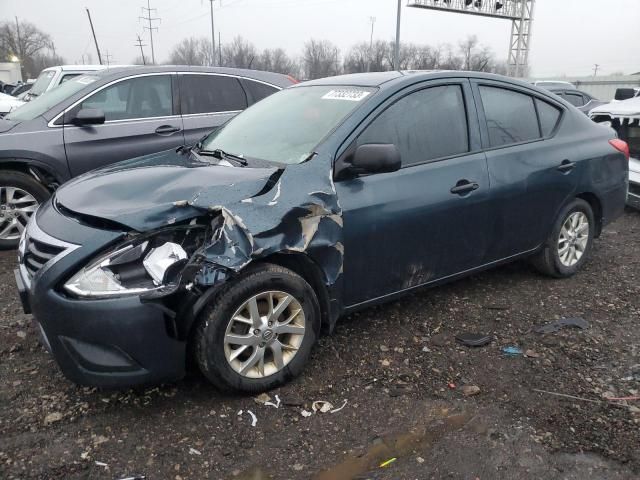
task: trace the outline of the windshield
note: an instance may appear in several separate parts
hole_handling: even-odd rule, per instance
[[[54,70],[43,70],[39,75],[31,90],[31,94],[39,95],[46,91],[52,80],[55,75],[56,71]]]
[[[321,140],[335,128],[353,111],[365,101],[376,89],[370,88],[343,86],[309,86],[283,90],[262,100],[234,118],[222,128],[213,133],[203,142],[202,151],[220,150],[234,155],[265,160],[279,163],[294,164],[300,163],[307,159]]]
[[[97,80],[97,77],[85,75],[80,77],[74,78],[52,89],[45,95],[35,98],[31,101],[21,106],[5,117],[6,120],[21,121],[29,121],[41,115],[65,99]]]

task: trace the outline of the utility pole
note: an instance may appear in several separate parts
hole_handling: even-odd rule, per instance
[[[86,8],[86,10],[91,28],[92,33],[100,65],[102,65],[102,59],[95,32],[91,17],[90,12],[88,8]]]
[[[146,11],[146,16],[140,16],[139,19],[146,20],[148,23],[148,27],[144,25],[143,29],[149,30],[150,36],[150,40],[152,56],[152,63],[155,64],[155,56],[153,38],[153,30],[158,30],[158,28],[153,26],[153,21],[161,21],[160,17],[152,17],[152,13],[158,9],[152,9],[150,6],[150,0],[147,0],[147,7],[142,7],[142,11]]]
[[[216,49],[215,36],[214,21],[214,17],[213,6],[214,0],[210,0],[210,7],[211,25],[211,29],[212,51],[212,62],[211,66],[215,66],[216,61],[215,56],[216,58]]]
[[[371,24],[371,28],[370,43],[368,55],[368,60],[367,71],[370,72],[371,70],[371,63],[373,51],[372,50],[373,39],[374,27],[376,21],[376,17],[375,16],[371,16],[370,15],[369,20]]]
[[[222,48],[221,41],[221,33],[219,29],[218,32],[218,45],[219,61],[218,66],[222,66],[222,55],[221,46]]]
[[[396,36],[394,58],[394,70],[399,70],[400,68],[399,62],[400,54],[400,38],[401,20],[401,16],[402,0],[398,0],[397,5],[397,17]]]
[[[136,47],[137,45],[140,49],[143,65],[146,65],[146,61],[145,59],[143,47],[148,45],[142,43],[142,39],[141,39],[140,35],[137,35],[137,42],[135,45]]]
[[[110,54],[108,50],[107,50],[104,56],[105,56],[106,62],[107,67],[109,67],[111,62],[110,63],[110,59],[114,56]]]
[[[599,64],[595,64],[594,67],[594,77],[596,77],[600,66]]]

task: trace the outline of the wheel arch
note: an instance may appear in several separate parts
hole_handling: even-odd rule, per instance
[[[15,158],[9,159],[0,159],[0,170],[20,172],[33,177],[48,189],[51,191],[54,187],[64,182],[63,178],[49,166],[43,163],[29,159]]]
[[[602,203],[598,196],[592,192],[584,192],[577,195],[575,197],[585,201],[589,204],[593,212],[596,221],[595,230],[595,234],[596,238],[600,236],[602,231],[603,225],[603,210]]]

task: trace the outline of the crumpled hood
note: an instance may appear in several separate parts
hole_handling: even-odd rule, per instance
[[[610,114],[613,116],[640,116],[640,97],[637,97],[623,101],[614,102],[594,108],[590,111],[590,115],[599,114]]]
[[[191,155],[170,150],[120,163],[81,175],[56,191],[56,203],[77,214],[105,219],[142,232],[198,216],[211,205],[199,205],[198,200],[202,195],[209,201],[213,198],[222,206],[252,197],[263,190],[269,179],[276,172],[277,168],[245,168],[211,165],[199,161]]]

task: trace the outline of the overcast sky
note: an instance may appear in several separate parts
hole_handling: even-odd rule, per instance
[[[537,0],[530,62],[534,76],[577,75],[591,75],[596,63],[600,65],[599,75],[619,72],[632,73],[640,71],[640,0]],[[215,0],[216,33],[220,28],[223,44],[239,34],[251,41],[259,48],[282,47],[292,54],[299,54],[305,41],[311,38],[328,39],[337,44],[343,51],[356,42],[368,40],[371,26],[369,18],[375,16],[374,38],[387,40],[394,39],[397,1],[393,0]],[[53,37],[58,53],[70,63],[80,63],[83,54],[91,53],[95,64],[97,59],[84,7],[90,8],[101,49],[112,55],[112,63],[130,63],[140,52],[134,45],[136,34],[144,35],[145,43],[149,43],[148,33],[138,19],[147,0],[0,0],[0,20],[11,19],[15,16],[33,23]],[[403,0],[401,41],[431,44],[448,43],[455,45],[469,34],[476,34],[483,43],[489,45],[500,59],[506,59],[510,30],[510,21],[408,8]],[[156,16],[161,18],[154,40],[157,61],[165,61],[173,45],[184,38],[191,36],[210,36],[209,0],[150,0]]]

